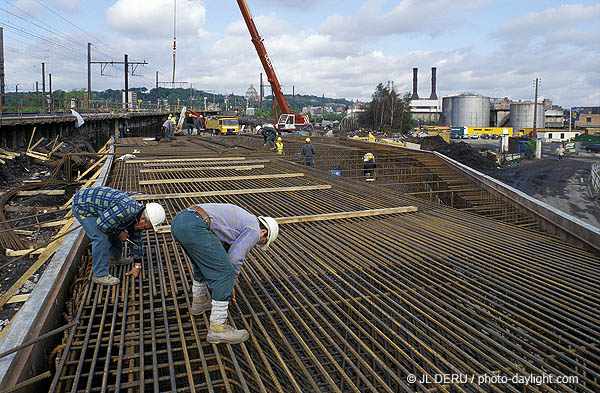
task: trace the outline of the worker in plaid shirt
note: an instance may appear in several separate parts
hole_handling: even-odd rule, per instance
[[[143,230],[152,228],[155,230],[158,225],[165,221],[166,217],[163,207],[157,203],[148,203],[145,207],[123,192],[109,187],[100,186],[79,190],[74,196],[72,206],[73,215],[79,222],[92,242],[92,268],[93,272],[92,281],[102,285],[115,285],[119,283],[119,279],[109,274],[109,264],[123,265],[135,262],[133,269],[126,275],[138,276],[144,254]],[[130,244],[130,250],[133,258],[122,258],[123,241],[127,240]]]

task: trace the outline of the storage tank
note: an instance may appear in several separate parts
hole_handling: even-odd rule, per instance
[[[463,94],[463,95],[444,97],[442,100],[442,108],[445,126],[451,126],[490,127],[490,98],[478,95]]]
[[[510,118],[509,125],[516,131],[527,128],[533,128],[534,110],[534,102],[526,102],[522,103],[510,103]],[[545,121],[543,103],[537,103],[536,126],[537,129],[545,127]]]

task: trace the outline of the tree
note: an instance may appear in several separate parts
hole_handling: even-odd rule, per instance
[[[414,122],[410,110],[410,103],[411,97],[409,93],[405,93],[401,99],[393,88],[386,87],[380,82],[372,95],[372,100],[368,105],[366,111],[359,116],[359,125],[365,127],[381,130],[398,131],[405,133],[413,127]]]

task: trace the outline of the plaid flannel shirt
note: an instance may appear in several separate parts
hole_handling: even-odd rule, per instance
[[[99,187],[86,188],[77,192],[73,199],[73,210],[78,214],[85,217],[97,217],[96,224],[101,231],[109,235],[116,236],[122,231],[127,229],[136,224],[140,213],[144,210],[144,206],[139,203],[123,192],[109,187],[101,186]],[[141,259],[144,254],[144,244],[142,235],[142,231],[130,231],[130,238],[134,244],[130,244],[132,256],[136,259]]]

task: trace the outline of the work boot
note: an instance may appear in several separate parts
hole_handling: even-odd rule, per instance
[[[117,266],[130,264],[133,263],[134,259],[132,258],[128,258],[122,257],[120,258],[110,258],[109,264],[112,265],[117,265]]]
[[[120,283],[119,279],[109,274],[108,274],[104,276],[96,276],[94,273],[92,277],[92,282],[95,283],[102,285],[112,286],[116,285]]]
[[[193,297],[193,300],[192,305],[190,309],[190,314],[193,315],[200,315],[207,311],[211,310],[211,298],[208,296],[203,296],[199,297]]]
[[[249,338],[249,333],[244,329],[240,329],[238,330],[232,327],[225,322],[224,324],[217,324],[211,322],[207,336],[207,341],[212,344],[226,343],[231,344],[236,344],[241,343],[245,341]]]

